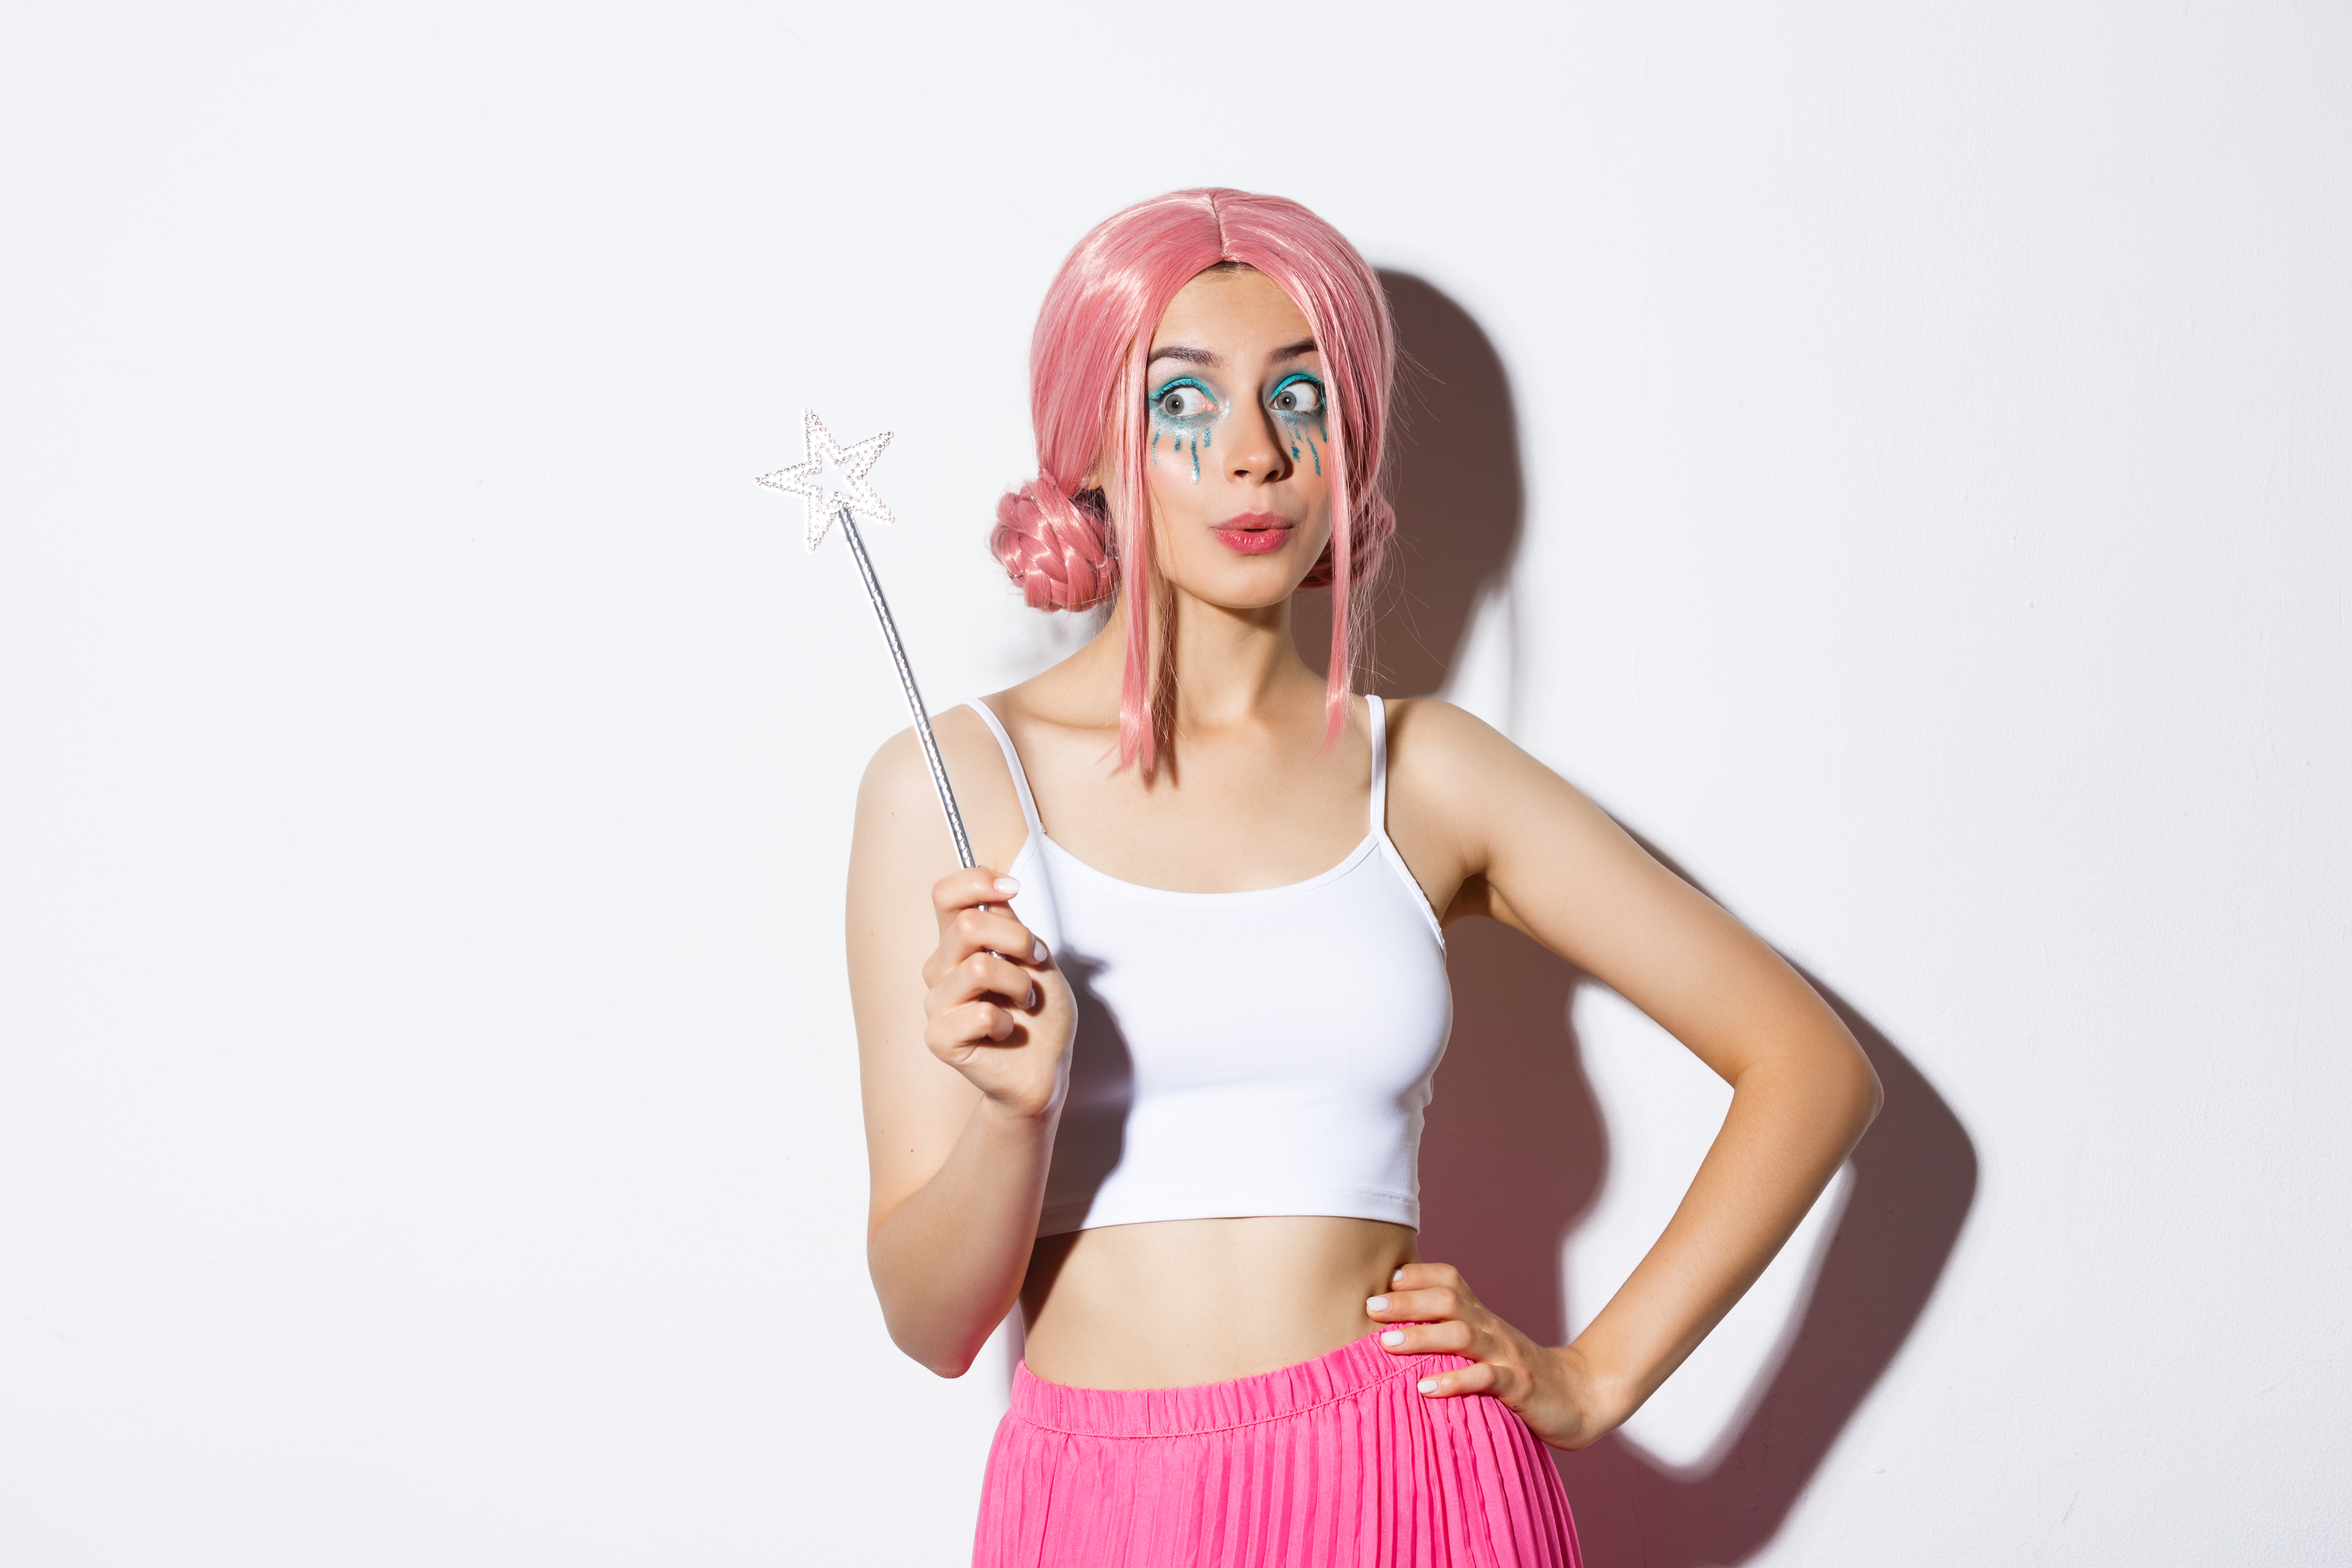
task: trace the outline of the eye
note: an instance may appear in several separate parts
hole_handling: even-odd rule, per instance
[[[1301,375],[1293,377],[1278,386],[1269,401],[1269,405],[1278,413],[1287,415],[1304,415],[1321,411],[1324,405],[1325,392],[1321,384],[1310,378]]]
[[[1174,420],[1195,419],[1213,412],[1215,405],[1204,388],[1188,381],[1171,384],[1154,395],[1153,411],[1161,417]]]

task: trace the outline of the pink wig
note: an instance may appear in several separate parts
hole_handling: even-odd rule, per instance
[[[1295,201],[1219,188],[1171,193],[1127,208],[1097,226],[1068,255],[1049,289],[1032,339],[1032,405],[1040,474],[1001,500],[990,547],[1034,607],[1076,610],[1099,605],[1128,587],[1127,647],[1120,705],[1120,763],[1151,772],[1172,712],[1172,669],[1164,643],[1159,679],[1152,679],[1150,540],[1146,468],[1146,368],[1152,334],[1171,300],[1194,276],[1221,264],[1245,264],[1268,277],[1297,304],[1325,360],[1335,468],[1333,541],[1301,584],[1335,589],[1327,706],[1327,745],[1340,733],[1370,594],[1396,522],[1383,489],[1383,443],[1394,362],[1394,333],[1386,297],[1372,269],[1340,233]],[[1097,467],[1109,479],[1103,491],[1085,488]],[[1100,465],[1108,441],[1114,461]]]

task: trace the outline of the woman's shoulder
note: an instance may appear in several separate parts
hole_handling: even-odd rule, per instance
[[[903,798],[934,794],[928,765],[917,731],[910,724],[890,734],[876,749],[865,766],[860,794],[881,795],[897,805]],[[971,710],[977,699],[929,715],[933,734],[953,778],[958,777],[954,763],[999,755],[999,749],[982,718]]]
[[[972,704],[960,704],[931,716],[934,736],[977,859],[1000,868],[1009,865],[1026,834],[1025,821],[1008,763],[994,736]],[[886,739],[870,757],[859,786],[858,800],[860,828],[874,831],[934,833],[947,838],[936,788],[916,730],[908,725]]]
[[[1504,760],[1524,757],[1526,753],[1500,731],[1466,710],[1437,697],[1386,698],[1383,701],[1391,780],[1428,773],[1443,783],[1466,771],[1472,773]]]
[[[1449,837],[1465,836],[1484,841],[1534,813],[1542,813],[1559,802],[1582,799],[1572,784],[1483,719],[1453,703],[1431,697],[1387,701],[1390,734],[1388,772],[1391,815],[1441,827]]]

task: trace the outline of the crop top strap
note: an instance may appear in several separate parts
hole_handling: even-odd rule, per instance
[[[986,702],[975,700],[966,704],[977,713],[993,734],[1003,752],[1024,814],[1025,824],[1033,839],[1042,842],[1045,836],[1023,765],[1011,738],[1000,721]],[[1375,762],[1376,779],[1380,765]]]
[[[1385,838],[1386,733],[1383,704],[1381,697],[1367,693],[1366,698],[1369,712],[1371,751],[1370,830],[1374,834]]]

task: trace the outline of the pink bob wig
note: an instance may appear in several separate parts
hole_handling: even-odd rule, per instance
[[[1034,329],[1031,353],[1032,407],[1040,473],[1001,500],[989,545],[1033,607],[1082,611],[1113,600],[1127,586],[1126,655],[1120,702],[1120,763],[1151,772],[1173,716],[1172,663],[1163,637],[1156,676],[1152,653],[1152,560],[1146,472],[1146,368],[1152,334],[1171,300],[1193,277],[1221,265],[1246,265],[1271,279],[1298,306],[1324,358],[1334,468],[1333,539],[1301,586],[1334,588],[1326,744],[1341,733],[1370,594],[1396,521],[1383,488],[1383,448],[1395,357],[1393,327],[1385,294],[1370,267],[1339,231],[1295,201],[1225,189],[1192,189],[1152,198],[1109,216],[1080,240],[1053,279]]]

